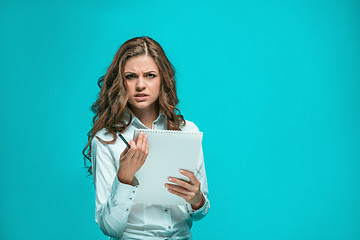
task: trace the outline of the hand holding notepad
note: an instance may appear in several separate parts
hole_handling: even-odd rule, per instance
[[[163,130],[141,129],[136,129],[134,132],[134,140],[138,136],[139,132],[143,132],[148,136],[149,152],[144,164],[141,168],[135,175],[139,183],[139,190],[134,203],[164,204],[169,205],[183,205],[187,202],[182,198],[173,194],[169,193],[164,185],[168,182],[168,177],[173,177],[189,181],[189,179],[178,172],[181,168],[189,171],[195,173],[197,162],[201,152],[202,132],[194,132]]]

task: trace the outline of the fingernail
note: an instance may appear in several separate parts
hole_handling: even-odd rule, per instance
[[[166,185],[164,186],[168,188],[170,186],[168,184],[164,184]]]
[[[182,173],[185,172],[181,169],[178,171]]]
[[[170,177],[167,179],[170,181],[174,180]]]

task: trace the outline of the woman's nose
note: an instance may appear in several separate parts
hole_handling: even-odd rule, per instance
[[[136,86],[137,90],[141,90],[145,88],[145,84],[144,80],[142,76],[139,76]]]

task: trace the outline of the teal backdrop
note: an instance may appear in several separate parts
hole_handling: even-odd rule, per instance
[[[0,129],[1,163],[0,238],[8,240],[33,239],[106,239],[94,221],[95,194],[91,179],[87,178],[81,153],[87,142],[87,132],[91,129],[93,113],[89,110],[98,93],[97,79],[105,73],[120,45],[128,39],[138,36],[150,36],[161,44],[170,60],[175,66],[180,109],[185,118],[195,123],[204,134],[203,145],[210,194],[211,208],[206,218],[193,224],[193,239],[300,240],[335,239],[360,240],[360,2],[355,0],[235,1],[143,1],[45,1],[3,0],[0,4],[0,59],[1,79],[0,96],[1,108]]]

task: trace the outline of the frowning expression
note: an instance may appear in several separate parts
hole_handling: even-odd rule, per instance
[[[160,88],[161,78],[159,74],[159,69],[156,63],[153,58],[147,55],[139,55],[141,56],[130,57],[126,62],[124,67],[125,79],[127,86],[127,90],[129,97],[128,101],[133,109],[137,110],[148,110],[154,108],[157,100],[159,96]]]

